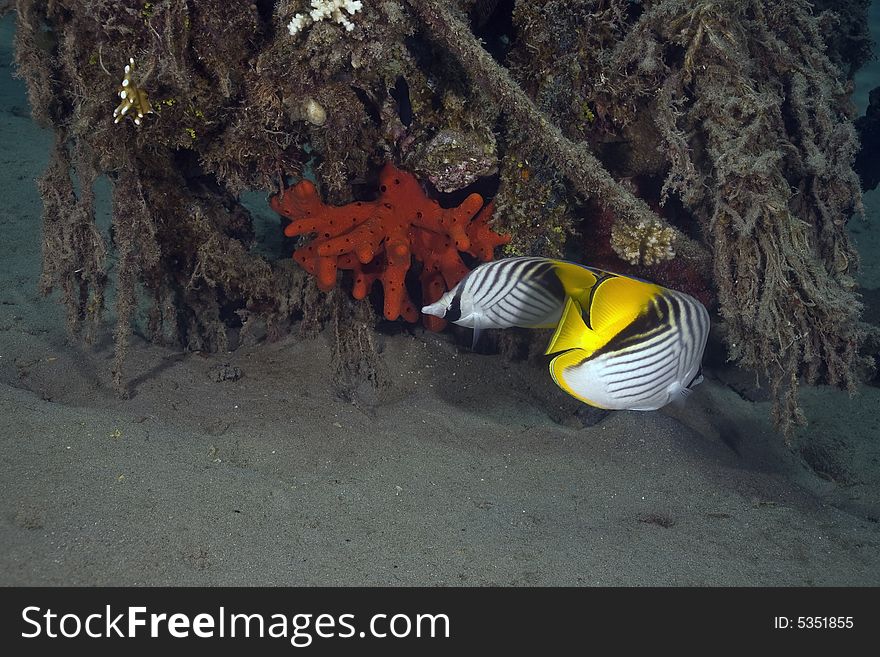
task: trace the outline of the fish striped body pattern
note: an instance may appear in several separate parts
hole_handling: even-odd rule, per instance
[[[550,368],[554,381],[568,393],[589,404],[607,409],[657,410],[701,381],[701,362],[710,326],[708,313],[701,303],[687,294],[655,286],[655,290],[634,319],[608,338],[606,342],[594,350],[578,347],[566,351],[551,362]],[[586,324],[584,317],[588,313],[577,306],[571,312],[581,312],[581,321]]]
[[[460,325],[475,328],[508,328],[512,327],[547,328],[555,326],[563,309],[567,292],[557,273],[558,260],[535,257],[518,257],[489,262],[479,266],[467,274],[457,286],[447,293],[436,303],[422,309],[424,313],[433,314]],[[590,269],[583,268],[584,275],[591,285],[595,278]]]

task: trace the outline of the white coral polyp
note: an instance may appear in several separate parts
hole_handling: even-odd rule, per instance
[[[611,233],[611,245],[613,250],[625,261],[635,265],[641,263],[647,265],[653,265],[674,258],[675,254],[673,244],[675,237],[675,233],[670,227],[655,219],[647,220],[641,220],[634,224],[623,222],[614,223]]]
[[[303,30],[306,25],[308,25],[307,19],[308,17],[302,14],[296,14],[293,18],[288,25],[288,29],[291,35],[295,35],[302,30]]]
[[[343,10],[352,16],[359,12],[363,6],[361,0],[311,0],[311,9],[308,14],[297,13],[287,26],[291,35],[297,34],[313,23],[331,18],[341,25],[348,31],[352,31],[355,26],[343,12]]]

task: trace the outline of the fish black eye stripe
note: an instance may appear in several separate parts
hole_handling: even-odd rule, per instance
[[[461,318],[461,298],[462,292],[460,288],[457,293],[453,297],[452,301],[444,317],[447,321],[454,322]]]

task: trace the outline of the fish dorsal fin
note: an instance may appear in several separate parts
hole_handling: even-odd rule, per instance
[[[596,284],[598,280],[598,276],[590,269],[578,264],[560,260],[554,260],[554,270],[563,287],[566,295],[571,297],[578,301],[582,307],[586,307],[589,292]]]
[[[625,326],[629,324],[639,316],[651,300],[662,289],[657,285],[621,276],[613,276],[599,282],[594,293],[589,310],[590,325],[595,332],[606,336],[606,340],[617,333]]]
[[[583,349],[588,356],[602,344],[602,340],[595,332],[588,328],[582,316],[582,310],[579,304],[571,297],[567,297],[565,306],[555,333],[544,354],[550,354],[573,349]]]

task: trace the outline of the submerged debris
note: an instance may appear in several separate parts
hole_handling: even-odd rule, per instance
[[[44,200],[43,292],[60,289],[71,331],[93,339],[99,330],[107,285],[116,284],[115,381],[123,393],[126,341],[139,321],[153,339],[196,349],[224,349],[258,319],[269,336],[283,335],[295,321],[309,334],[331,317],[344,322],[279,244],[269,255],[255,249],[254,219],[239,200],[246,189],[275,193],[307,176],[314,177],[328,203],[341,206],[372,188],[384,160],[419,171],[440,191],[461,198],[497,174],[496,230],[511,233],[510,253],[561,256],[684,287],[701,298],[715,294],[731,359],[767,375],[778,425],[788,433],[801,416],[796,393],[801,380],[854,388],[863,336],[853,275],[859,260],[846,234],[846,221],[860,209],[858,180],[852,166],[857,147],[845,79],[865,60],[864,0],[851,0],[847,15],[800,0],[573,0],[521,0],[515,3],[409,0],[374,2],[317,0],[243,4],[220,1],[131,3],[17,0],[17,69],[27,82],[35,120],[55,130],[56,144],[39,188]],[[109,236],[95,225],[93,186],[101,175],[112,184],[114,215]],[[364,312],[354,333],[338,328],[336,336],[372,348],[362,332],[371,314]],[[116,71],[127,68],[122,101],[110,119],[120,88]],[[335,352],[355,359],[357,350],[339,345]],[[146,318],[139,317],[142,296],[151,303]],[[418,287],[418,270],[401,283]]]
[[[793,425],[803,420],[797,400],[798,381],[823,381],[852,390],[860,367],[859,346],[863,338],[852,274],[858,260],[844,228],[848,217],[860,208],[860,189],[852,165],[857,145],[839,69],[828,59],[818,21],[806,1],[668,0],[646,3],[636,12],[629,2],[578,2],[567,8],[568,20],[549,20],[562,15],[560,2],[521,3],[516,6],[524,40],[519,67],[537,104],[517,89],[508,74],[487,55],[447,7],[424,0],[410,0],[434,37],[455,53],[474,81],[491,92],[503,110],[584,196],[592,196],[627,224],[612,231],[612,247],[628,261],[648,264],[665,259],[670,250],[696,268],[699,262],[680,230],[649,211],[608,176],[607,171],[576,138],[585,138],[614,165],[618,151],[657,150],[656,139],[620,144],[639,117],[649,116],[661,141],[663,183],[660,204],[674,197],[690,220],[698,222],[703,243],[711,252],[711,265],[732,359],[768,375],[777,425],[789,436]],[[645,162],[647,174],[657,175],[656,156],[635,157],[631,152],[624,162]]]

